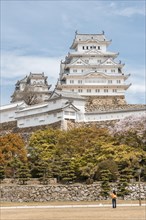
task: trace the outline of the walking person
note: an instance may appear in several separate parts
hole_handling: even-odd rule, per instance
[[[115,190],[113,190],[113,191],[110,195],[112,199],[112,207],[115,208],[116,208],[116,202],[117,196]]]

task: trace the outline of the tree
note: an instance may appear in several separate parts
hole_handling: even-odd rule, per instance
[[[108,159],[103,161],[99,163],[98,162],[98,167],[95,178],[98,180],[102,179],[101,178],[101,175],[103,170],[109,170],[110,174],[108,178],[109,178],[109,181],[116,181],[118,177],[118,166],[117,164],[114,160]]]
[[[16,177],[19,179],[19,183],[23,185],[27,184],[26,183],[30,178],[31,177],[29,167],[28,169],[28,164],[21,164],[17,171]]]
[[[48,184],[49,177],[50,179],[52,176],[51,167],[50,169],[48,161],[39,161],[37,164],[36,168],[37,170],[37,175],[39,179],[40,183],[44,184],[44,185]]]
[[[31,85],[31,88],[30,86],[26,86],[23,92],[22,93],[22,97],[26,104],[31,105],[33,105],[41,102],[41,99],[38,98],[37,91],[34,91],[34,89]]]
[[[66,157],[67,158],[62,158],[61,162],[60,171],[60,176],[61,182],[66,183],[74,182],[75,178],[76,180],[75,169],[74,164],[71,159]]]
[[[4,167],[1,165],[0,166],[0,184],[1,182],[5,177]]]
[[[24,89],[25,90],[19,91],[21,90],[16,90],[12,96],[12,102],[23,101],[21,100],[26,101],[24,102],[28,105],[33,105],[41,102],[42,100],[39,98],[38,97],[37,91],[35,91],[33,86],[27,85],[26,85]]]
[[[27,163],[27,151],[25,147],[25,144],[23,140],[20,135],[12,133],[11,134],[7,134],[3,136],[0,137],[0,157],[1,165],[4,167],[5,177],[15,177],[15,172],[16,174],[19,164],[20,163]]]
[[[130,183],[130,179],[132,178],[132,170],[128,167],[127,167],[123,169],[122,165],[120,166],[119,167],[119,174],[120,174],[119,178],[118,187],[117,186],[118,190],[118,196],[121,196],[124,200],[125,195],[131,194],[130,193],[130,189],[129,191],[128,187]]]
[[[109,195],[110,189],[110,185],[109,185],[111,173],[108,169],[103,169],[101,172],[101,193],[100,191],[101,196],[102,196],[107,199]]]
[[[53,172],[53,167],[55,159],[57,156],[57,151],[58,135],[62,132],[59,130],[48,129],[43,131],[38,131],[33,134],[30,139],[29,144],[28,150],[29,156],[28,160],[29,158],[30,167],[32,168],[31,171],[33,177],[37,177],[41,175],[43,167],[46,169],[46,175],[48,171],[50,176],[52,176]]]
[[[138,135],[138,139],[134,139],[134,134],[132,137],[128,137],[129,133],[128,132],[120,135],[116,133],[113,135],[109,133],[107,129],[100,129],[94,126],[93,127],[84,127],[76,128],[66,131],[62,131],[53,129],[49,129],[35,132],[31,137],[29,142],[28,153],[29,165],[31,168],[31,173],[33,177],[39,177],[42,172],[43,168],[41,167],[45,166],[46,176],[48,171],[50,176],[55,178],[59,181],[88,181],[100,180],[101,175],[100,171],[105,170],[109,170],[111,174],[109,181],[116,181],[118,173],[118,166],[120,163],[125,171],[126,166],[133,170],[140,166],[140,167],[144,167],[146,162],[146,152],[142,144],[141,137]],[[137,144],[134,146],[135,140]],[[135,175],[134,171],[132,174]]]

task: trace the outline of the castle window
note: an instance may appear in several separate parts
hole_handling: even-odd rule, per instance
[[[70,84],[74,84],[74,80],[70,80]]]
[[[112,80],[108,80],[108,83],[111,84],[112,82]]]
[[[113,89],[113,92],[117,92],[117,89]]]
[[[88,46],[86,46],[87,51],[88,50]]]
[[[82,49],[84,50],[85,49],[83,45]]]
[[[89,63],[89,60],[85,60],[86,63]]]
[[[107,72],[106,68],[105,71],[106,72]]]
[[[119,67],[118,69],[118,73],[121,73],[121,69]]]
[[[69,112],[67,111],[64,112],[65,115],[69,115]]]
[[[84,72],[84,70],[81,70],[81,72]]]
[[[108,89],[104,89],[104,92],[107,93],[108,93]]]
[[[73,72],[77,72],[77,70],[75,69],[73,69]]]
[[[71,89],[71,92],[74,92],[74,89]]]
[[[81,93],[82,93],[82,89],[78,89],[78,92]]]
[[[100,89],[96,89],[95,92],[98,93],[100,92]]]
[[[70,115],[73,116],[75,115],[75,112],[70,112]]]
[[[90,46],[90,49],[92,49],[92,46]]]
[[[87,93],[91,93],[91,89],[87,89]]]
[[[94,49],[96,49],[96,46],[93,46]]]
[[[117,83],[120,84],[121,82],[121,80],[117,80]]]
[[[101,49],[99,45],[98,48],[99,51]]]
[[[82,80],[78,80],[78,84],[82,84]]]
[[[112,68],[111,72],[115,72],[114,68],[113,70]]]

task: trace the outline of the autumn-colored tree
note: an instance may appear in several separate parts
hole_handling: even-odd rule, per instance
[[[127,166],[132,170],[140,166],[143,167],[146,160],[146,152],[143,147],[138,143],[135,148],[133,140],[131,140],[127,135],[126,141],[121,141],[119,134],[113,134],[109,133],[107,129],[100,128],[94,127],[85,127],[75,128],[67,131],[63,131],[51,129],[36,132],[31,136],[29,145],[28,149],[29,153],[29,161],[33,177],[38,177],[42,171],[41,164],[45,164],[46,173],[49,172],[50,177],[55,177],[59,181],[65,180],[68,181],[76,181],[99,180],[100,178],[99,172],[107,168],[111,173],[109,181],[116,181],[117,179],[118,171],[117,167],[122,164],[124,170]],[[128,134],[128,130],[126,135]]]
[[[25,163],[27,162],[27,153],[24,142],[20,135],[12,133],[11,134],[7,134],[3,136],[0,136],[0,157],[1,165],[3,165],[5,173],[5,177],[15,177],[15,175],[19,166],[20,162]]]
[[[44,169],[50,169],[49,170],[50,176],[52,176],[53,170],[53,166],[55,159],[56,152],[56,148],[58,141],[58,135],[62,132],[59,130],[48,129],[43,131],[38,131],[33,134],[30,139],[28,150],[29,154],[29,161],[31,169],[31,172],[34,178],[40,176],[40,172],[39,169],[42,169],[42,163],[46,168]],[[48,171],[46,170],[46,174]]]

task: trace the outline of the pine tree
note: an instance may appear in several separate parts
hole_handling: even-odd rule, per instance
[[[26,183],[30,178],[31,177],[29,168],[28,168],[27,164],[22,164],[21,163],[20,168],[18,168],[16,176],[19,180],[19,182],[20,184],[25,185]]]
[[[5,177],[4,168],[1,164],[0,167],[0,184],[1,182]]]
[[[107,199],[107,198],[109,195],[110,187],[109,182],[111,174],[111,172],[109,170],[105,169],[106,170],[102,170],[101,173],[101,190],[100,194]]]
[[[130,194],[130,190],[128,188],[130,181],[130,180],[132,177],[132,170],[128,167],[125,168],[119,171],[120,175],[119,177],[118,188],[117,186],[118,190],[118,196],[122,197],[124,199],[125,194],[126,195],[129,195]]]
[[[37,174],[39,178],[40,183],[44,184],[44,185],[48,184],[49,178],[50,178],[52,177],[51,170],[49,166],[49,163],[45,161],[41,161],[37,164],[37,168],[38,172]]]
[[[62,182],[67,183],[74,181],[76,178],[74,166],[73,162],[72,164],[69,158],[64,158],[61,165],[60,169],[62,170],[60,170],[61,180]]]

